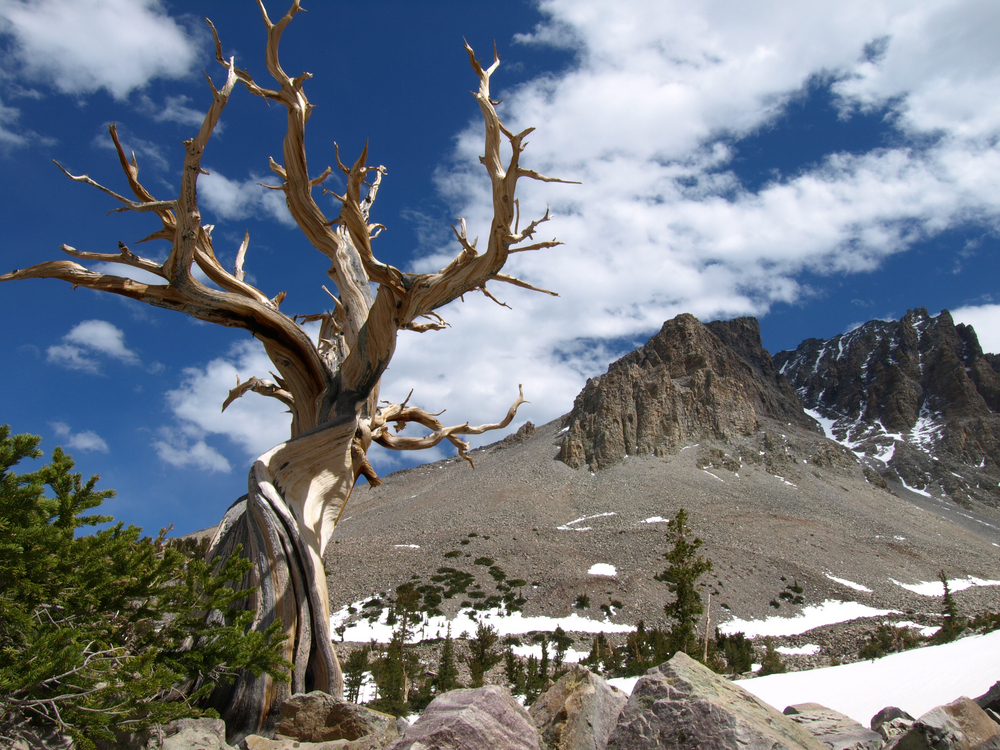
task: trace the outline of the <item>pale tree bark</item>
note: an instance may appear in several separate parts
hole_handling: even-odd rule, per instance
[[[134,199],[125,197],[81,175],[69,178],[96,187],[121,204],[116,210],[155,214],[161,227],[142,241],[165,240],[172,248],[162,264],[141,257],[119,242],[119,253],[82,252],[64,244],[62,250],[76,260],[103,261],[141,269],[159,277],[163,283],[144,284],[123,276],[94,272],[71,260],[51,261],[0,276],[0,281],[54,277],[78,286],[121,295],[213,323],[245,329],[262,343],[276,371],[270,380],[253,376],[235,386],[222,407],[249,392],[277,398],[292,414],[290,439],[257,458],[249,472],[249,492],[227,511],[209,554],[226,556],[239,543],[255,564],[248,581],[259,588],[247,603],[263,628],[278,618],[284,625],[286,657],[295,665],[290,685],[248,675],[229,689],[217,691],[214,701],[241,735],[271,726],[279,703],[290,691],[323,690],[340,694],[343,682],[331,642],[323,553],[356,482],[363,476],[373,485],[380,482],[365,455],[373,442],[394,450],[419,450],[448,441],[471,463],[463,437],[508,426],[524,398],[519,394],[505,417],[495,424],[446,426],[422,408],[379,401],[380,379],[393,355],[398,331],[434,332],[448,325],[436,311],[465,293],[477,290],[492,298],[486,283],[497,281],[551,294],[501,272],[510,253],[554,247],[557,240],[535,241],[534,234],[550,213],[519,228],[517,180],[559,181],[520,166],[526,131],[514,134],[502,125],[490,96],[490,79],[500,63],[497,55],[486,69],[465,45],[479,88],[474,94],[483,115],[486,136],[483,163],[492,186],[494,213],[484,251],[469,239],[464,219],[454,229],[461,250],[445,268],[430,274],[406,273],[375,258],[371,242],[383,228],[369,217],[385,168],[367,165],[367,146],[351,167],[335,160],[346,181],[339,216],[327,217],[316,200],[332,168],[311,177],[306,158],[305,134],[311,108],[303,87],[310,73],[291,78],[281,67],[278,48],[285,29],[301,8],[297,0],[276,24],[258,3],[268,34],[266,60],[275,88],[262,87],[224,55],[214,27],[217,58],[227,74],[221,89],[208,80],[213,100],[197,135],[184,143],[187,148],[177,197],[159,201],[139,182],[136,158],[126,156],[113,125],[109,130]],[[282,163],[270,162],[293,219],[314,248],[330,259],[329,278],[336,289],[327,312],[290,317],[279,309],[284,292],[272,298],[245,281],[244,266],[250,238],[245,237],[232,272],[220,266],[213,249],[212,226],[203,224],[196,195],[202,155],[237,83],[256,96],[283,106],[288,114]],[[423,437],[405,437],[397,433],[412,422],[430,429]],[[319,343],[314,345],[300,323],[320,321]],[[205,285],[192,272],[196,265],[213,284]],[[512,152],[506,163],[500,157],[504,141]]]

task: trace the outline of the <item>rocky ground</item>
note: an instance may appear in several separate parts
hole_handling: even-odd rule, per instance
[[[472,573],[482,593],[493,594],[495,584],[482,560],[487,557],[511,579],[524,579],[525,615],[567,616],[574,611],[603,620],[601,606],[617,602],[610,622],[661,624],[668,591],[652,577],[664,569],[666,523],[646,523],[651,517],[670,518],[683,507],[715,568],[704,580],[712,594],[711,622],[797,616],[804,608],[830,600],[846,600],[900,613],[898,619],[935,624],[941,598],[918,595],[896,584],[933,581],[941,569],[950,578],[998,579],[1000,515],[988,506],[962,510],[965,527],[950,521],[923,497],[923,508],[909,500],[907,490],[882,483],[848,451],[805,428],[766,421],[752,435],[723,444],[703,440],[663,456],[634,456],[596,472],[572,468],[557,460],[563,424],[558,421],[471,453],[476,469],[457,458],[392,474],[380,488],[357,487],[325,555],[332,610],[386,592],[418,575],[424,583],[442,565]],[[884,617],[814,630],[782,640],[790,645],[818,644],[819,655],[786,657],[786,661],[802,667],[854,659],[864,634]],[[954,594],[964,615],[997,606],[999,587],[973,587]],[[587,575],[595,563],[614,565],[616,577]],[[871,589],[864,593],[832,580],[827,574]],[[581,593],[590,597],[589,611],[573,609]],[[445,612],[456,612],[464,597],[445,600]],[[788,601],[795,585],[802,588],[800,604]],[[583,651],[591,636],[579,636],[576,648]]]

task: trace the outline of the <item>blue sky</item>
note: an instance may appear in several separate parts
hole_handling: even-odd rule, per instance
[[[682,311],[706,320],[754,314],[770,352],[793,347],[806,337],[831,337],[872,318],[898,318],[910,308],[950,309],[958,320],[974,323],[986,350],[1000,351],[998,220],[1000,216],[1000,52],[993,36],[1000,23],[1000,4],[968,1],[771,3],[574,0],[490,4],[475,2],[307,2],[283,40],[282,64],[290,73],[313,72],[305,91],[315,105],[306,138],[315,172],[335,161],[333,143],[351,161],[369,141],[369,161],[389,169],[371,215],[388,228],[375,243],[377,256],[406,270],[436,270],[459,250],[448,222],[465,216],[473,237],[489,227],[488,185],[477,158],[483,146],[463,37],[485,58],[495,42],[503,62],[492,83],[510,128],[535,127],[522,163],[582,185],[524,184],[521,216],[557,215],[542,229],[566,243],[559,248],[512,257],[513,274],[561,294],[557,299],[512,288],[493,289],[510,310],[474,294],[444,310],[447,332],[403,335],[381,390],[395,401],[414,388],[413,402],[456,423],[499,419],[523,382],[528,400],[518,417],[541,424],[567,412],[583,383]],[[59,245],[115,253],[119,241],[156,260],[168,253],[164,243],[135,244],[158,227],[146,216],[109,213],[113,200],[62,175],[51,160],[120,192],[128,191],[106,132],[111,121],[139,162],[141,180],[159,199],[175,198],[184,139],[194,134],[209,100],[204,72],[222,81],[203,16],[214,21],[226,52],[264,84],[263,25],[255,3],[119,0],[0,0],[0,155],[4,176],[2,271],[60,258]],[[250,460],[287,435],[287,419],[275,404],[250,394],[220,414],[221,401],[235,380],[270,370],[262,351],[247,334],[54,281],[20,281],[0,285],[1,337],[8,379],[0,397],[0,422],[67,448],[83,470],[119,492],[106,510],[151,532],[172,522],[180,533],[212,525],[243,490]],[[284,113],[237,89],[206,152],[199,202],[223,262],[231,263],[244,232],[249,231],[248,278],[266,293],[288,292],[282,310],[309,313],[325,309],[325,263],[292,225],[279,198],[256,184],[270,180],[267,158],[280,158]],[[434,452],[372,456],[381,473],[444,454]],[[273,19],[286,7],[270,2]]]

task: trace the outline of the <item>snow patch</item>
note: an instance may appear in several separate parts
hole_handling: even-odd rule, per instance
[[[788,647],[780,646],[775,648],[776,652],[786,655],[815,655],[819,653],[822,648],[816,644],[808,644],[798,647]]]
[[[659,516],[655,516],[644,520],[640,523],[652,524],[653,523],[661,523],[668,522],[668,520],[663,518]]]
[[[836,577],[826,572],[825,577],[847,587],[862,592],[871,593],[872,591],[870,588],[854,582]]]
[[[930,597],[943,597],[944,588],[940,580],[925,582],[919,582],[915,584],[906,584],[889,578],[892,583],[919,595]],[[976,586],[1000,586],[1000,581],[983,579],[970,576],[965,579],[948,580],[948,587],[952,593]]]
[[[761,620],[732,620],[719,626],[720,631],[727,634],[742,632],[749,638],[765,636],[786,636],[802,634],[815,628],[861,618],[887,615],[895,611],[877,609],[852,601],[826,600],[822,604],[806,606],[798,615],[789,618],[777,616]]]
[[[578,531],[589,531],[592,527],[577,527],[574,525],[593,519],[603,517],[609,517],[617,514],[614,512],[607,512],[579,518],[556,528],[557,530]]]
[[[394,545],[394,547],[399,548],[420,549],[419,545],[409,544],[396,544],[398,545]]]
[[[525,616],[520,612],[506,613],[498,608],[479,612],[464,610],[452,619],[442,616],[429,617],[425,614],[412,630],[408,643],[417,643],[427,639],[444,639],[450,625],[452,638],[458,638],[463,634],[474,637],[479,624],[483,623],[494,627],[500,636],[517,635],[535,631],[550,632],[561,626],[566,632],[607,633],[625,633],[634,631],[634,626],[590,619],[573,613],[565,617]],[[373,640],[380,643],[390,643],[396,626],[385,623],[389,613],[387,607],[374,623],[362,618],[349,623],[351,615],[347,605],[330,616],[331,631],[338,634],[336,629],[344,625],[343,641],[367,643]],[[365,599],[349,605],[357,612],[361,612]]]
[[[617,574],[615,566],[603,563],[599,563],[592,565],[588,572],[589,575],[615,577]]]

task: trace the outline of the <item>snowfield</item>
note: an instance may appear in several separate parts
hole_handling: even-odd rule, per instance
[[[936,706],[948,703],[962,696],[974,698],[986,692],[1000,677],[1000,630],[984,635],[967,637],[949,644],[925,647],[887,656],[878,660],[742,680],[738,684],[780,711],[789,705],[807,702],[815,702],[845,714],[866,726],[877,712],[887,706],[897,706],[916,718]]]

